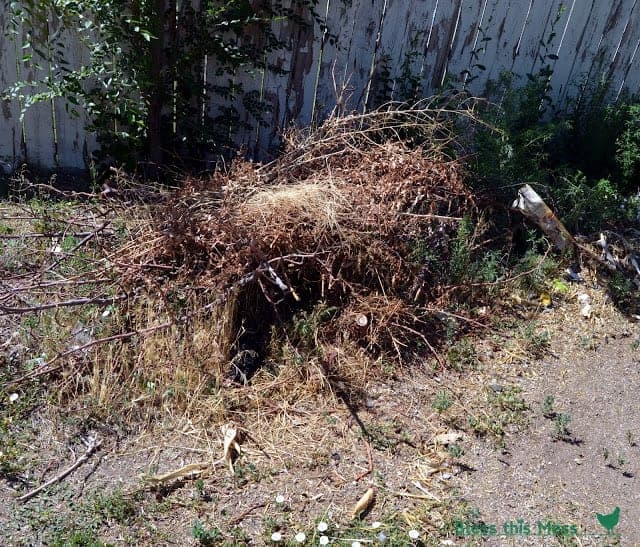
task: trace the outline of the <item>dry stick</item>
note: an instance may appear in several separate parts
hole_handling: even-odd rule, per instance
[[[104,278],[88,279],[85,278],[81,279],[67,279],[56,281],[52,281],[36,283],[31,285],[27,285],[16,287],[11,286],[7,283],[10,288],[1,292],[4,293],[18,293],[36,289],[42,289],[54,286],[77,286],[113,282],[113,279]]]
[[[239,523],[249,514],[255,510],[259,508],[263,507],[267,504],[263,502],[255,504],[244,511],[232,519],[228,521],[228,526],[233,526]]]
[[[439,309],[427,307],[423,309],[426,311],[435,314],[435,315],[440,314],[455,318],[469,323],[481,328],[488,330],[495,330],[491,328],[491,327],[473,319],[457,314],[446,311]]]
[[[0,311],[7,315],[21,314],[41,311],[49,309],[55,309],[63,307],[68,307],[86,305],[96,305],[101,306],[110,305],[128,298],[124,295],[120,295],[122,296],[109,298],[82,298],[66,301],[49,303],[33,306],[19,308],[15,308],[3,306],[0,305]]]
[[[368,469],[359,475],[354,479],[354,482],[357,482],[368,475],[373,473],[373,462],[372,447],[370,442],[367,442],[368,462]]]
[[[69,251],[65,253],[65,256],[55,261],[47,267],[40,271],[39,274],[42,275],[52,270],[67,258],[70,254],[74,252],[82,246],[88,241],[99,233],[103,231],[111,222],[111,220],[106,220],[101,226],[97,228],[86,236],[77,244]]]
[[[84,350],[96,345],[148,334],[155,331],[170,327],[174,323],[170,321],[162,324],[147,328],[111,336],[95,340],[78,347],[73,348],[64,352],[59,353],[40,368],[34,371],[28,373],[20,377],[5,384],[5,387],[11,386],[20,383],[25,380],[39,377],[56,371],[65,366],[61,364],[54,366],[50,366],[57,361],[62,358]]]
[[[405,325],[402,325],[397,323],[393,323],[394,326],[404,329],[420,337],[425,343],[434,356],[441,368],[443,371],[446,367],[439,354],[423,334]]]
[[[84,232],[74,233],[57,232],[53,233],[36,233],[14,234],[0,234],[0,239],[19,239],[42,238],[48,238],[73,237],[85,237],[93,234],[96,232]],[[108,234],[109,235],[113,234],[110,231]]]
[[[37,488],[19,497],[17,501],[23,502],[28,500],[35,496],[39,493],[53,484],[62,480],[85,462],[97,448],[99,448],[101,444],[99,440],[95,442],[92,442],[85,453],[81,456],[78,459],[74,464]]]

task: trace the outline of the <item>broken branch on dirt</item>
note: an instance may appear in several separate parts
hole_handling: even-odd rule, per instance
[[[17,498],[20,502],[27,501],[37,495],[50,486],[62,480],[89,459],[92,454],[101,446],[101,440],[90,439],[86,452],[82,455],[69,467],[45,483],[33,490]]]

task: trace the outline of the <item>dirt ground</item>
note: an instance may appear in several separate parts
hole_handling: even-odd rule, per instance
[[[391,371],[385,379],[371,380],[363,407],[350,410],[338,396],[306,396],[294,402],[274,401],[244,420],[238,415],[242,452],[235,462],[234,474],[223,465],[213,465],[203,473],[151,485],[142,477],[171,472],[193,463],[210,464],[222,455],[221,430],[203,415],[166,415],[162,423],[146,423],[133,430],[126,420],[103,423],[78,412],[38,410],[22,423],[12,425],[13,452],[20,471],[3,469],[0,485],[0,520],[3,530],[2,545],[102,545],[201,545],[330,544],[447,545],[628,545],[640,544],[640,407],[636,398],[640,387],[640,332],[637,325],[615,313],[600,291],[593,291],[594,317],[580,319],[575,294],[535,317],[537,326],[550,332],[550,344],[537,360],[523,351],[517,328],[475,340],[479,366],[466,370],[435,373],[428,367]],[[72,473],[28,501],[20,502],[16,497],[65,470],[85,452],[88,439],[99,439],[102,445]],[[375,488],[375,502],[357,519],[351,518],[355,503],[370,488]],[[619,506],[619,522],[608,534],[595,515],[612,513]],[[468,425],[480,417],[494,428],[501,423],[505,437],[482,433],[482,427]],[[435,403],[446,392],[448,404]]]
[[[624,319],[609,317],[607,321],[581,323],[569,320],[555,324],[552,350],[556,353],[535,364],[522,378],[523,395],[532,410],[530,424],[527,430],[508,438],[506,451],[499,453],[483,443],[474,443],[470,465],[476,470],[464,476],[462,489],[464,497],[477,508],[485,524],[494,524],[503,537],[488,539],[487,544],[558,544],[543,537],[528,537],[527,526],[531,533],[548,535],[547,523],[568,527],[577,526],[579,545],[601,545],[605,544],[636,545],[640,543],[640,486],[637,479],[640,468],[640,408],[637,397],[640,386],[640,362],[637,350],[638,328]],[[558,439],[554,419],[544,417],[541,409],[547,396],[554,396],[554,412],[568,414],[571,418],[566,438]],[[606,530],[599,523],[595,514],[611,514],[616,506],[620,508],[619,524],[613,530],[619,537],[605,537]]]

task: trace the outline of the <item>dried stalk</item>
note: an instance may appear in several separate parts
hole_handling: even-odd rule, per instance
[[[89,459],[93,452],[101,446],[101,440],[94,441],[91,442],[84,454],[78,458],[75,463],[45,483],[31,491],[19,497],[17,501],[24,502],[32,498],[50,486],[62,480]]]
[[[16,315],[43,311],[49,309],[56,309],[64,307],[70,307],[88,305],[104,306],[111,305],[117,302],[125,300],[127,296],[122,294],[121,296],[108,298],[93,297],[81,298],[65,301],[48,303],[20,308],[16,308],[0,305],[0,311],[8,315]]]

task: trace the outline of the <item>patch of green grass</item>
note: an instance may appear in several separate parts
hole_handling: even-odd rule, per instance
[[[453,444],[449,445],[448,448],[448,452],[451,457],[456,458],[462,457],[465,454],[464,449],[454,442]]]
[[[520,394],[521,388],[514,386],[504,386],[500,391],[496,392],[491,388],[488,393],[487,400],[489,408],[486,412],[476,415],[471,415],[467,417],[468,424],[475,434],[479,436],[491,435],[496,438],[500,446],[503,442],[506,428],[510,426],[520,428],[527,424],[527,414],[528,406]]]
[[[67,484],[59,484],[53,486],[14,513],[14,521],[9,532],[11,538],[28,537],[33,538],[44,544],[62,547],[70,545],[78,546],[85,545],[96,547],[106,545],[100,538],[101,531],[116,524],[129,526],[134,524],[138,514],[139,499],[127,496],[119,489],[108,493],[100,491],[88,494],[81,503],[76,503],[73,493]]]

